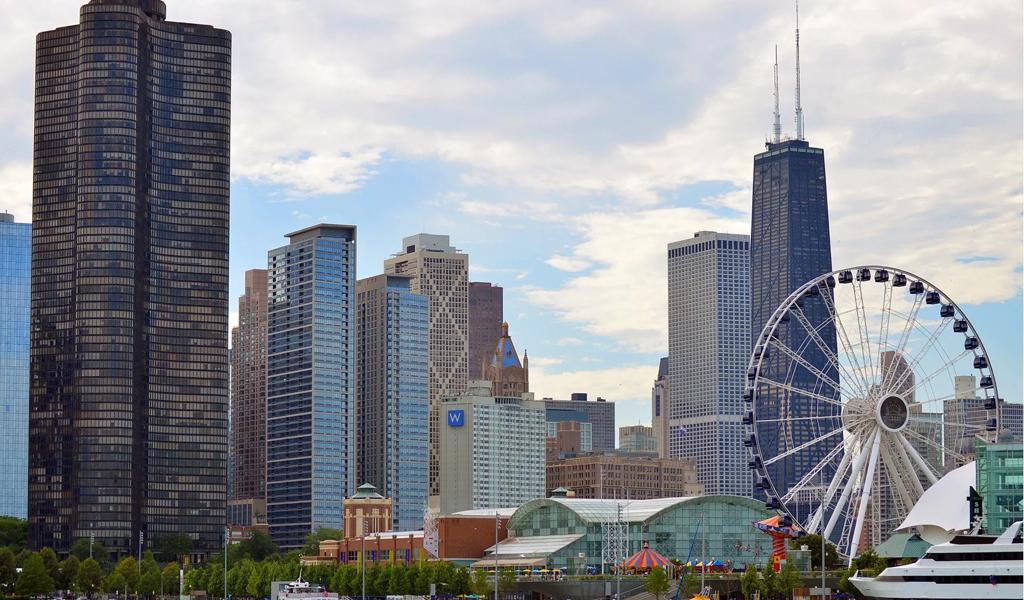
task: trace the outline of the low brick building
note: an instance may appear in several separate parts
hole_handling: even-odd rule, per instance
[[[704,486],[698,483],[696,469],[693,459],[670,459],[638,457],[604,454],[592,454],[583,456],[547,461],[546,484],[548,492],[559,487],[574,491],[577,498],[613,499],[618,498],[645,499],[698,496],[704,494]]]

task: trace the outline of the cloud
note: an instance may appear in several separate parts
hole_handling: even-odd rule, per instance
[[[567,400],[573,392],[586,392],[591,400],[599,396],[607,400],[616,402],[617,422],[630,423],[639,418],[650,421],[650,391],[657,374],[657,365],[629,365],[604,369],[570,370],[555,372],[544,367],[534,367],[531,357],[530,380],[531,389],[537,397],[549,397]]]
[[[592,265],[589,261],[580,258],[554,255],[545,261],[548,265],[558,270],[576,273],[587,269]]]
[[[0,163],[0,208],[14,214],[16,220],[20,222],[30,222],[32,215],[32,167],[30,162],[24,161],[14,161],[6,163]]]

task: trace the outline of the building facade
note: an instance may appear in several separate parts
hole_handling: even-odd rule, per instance
[[[547,414],[547,420],[555,422],[567,420],[579,420],[578,416],[566,419],[567,412],[582,416],[585,421],[591,423],[592,437],[592,451],[600,453],[615,451],[615,404],[599,397],[594,401],[588,400],[587,393],[573,393],[570,400],[557,400],[549,398],[543,399]]]
[[[358,438],[357,457],[358,480],[375,486],[394,503],[392,527],[400,531],[420,528],[427,503],[428,464],[428,298],[411,292],[409,276],[379,275],[357,281],[356,332],[357,336],[356,371],[358,412],[357,423]]]
[[[489,361],[502,334],[503,314],[503,288],[488,282],[469,282],[468,293],[468,316],[469,346],[468,379],[486,379],[483,371],[485,362]]]
[[[443,421],[440,438],[440,513],[447,514],[465,510],[515,506],[544,494],[545,476],[546,425],[544,403],[533,400],[531,393],[517,397],[496,397],[491,394],[490,383],[484,380],[472,381],[469,389],[460,396],[445,398],[439,406]]]
[[[547,462],[546,484],[548,492],[560,487],[575,492],[577,498],[621,499],[640,500],[644,499],[703,495],[705,487],[699,483],[695,459],[665,459],[630,457],[619,455],[591,454]]]
[[[667,411],[670,392],[669,373],[669,357],[662,357],[659,362],[658,375],[652,388],[652,424],[658,456],[662,458],[668,457],[668,420]]]
[[[514,344],[508,332],[508,323],[502,323],[501,335],[483,369],[485,379],[492,383],[492,396],[519,396],[529,391],[529,373],[528,356],[524,353],[523,359],[520,360]]]
[[[653,427],[641,425],[635,425],[633,426],[624,426],[619,428],[619,446],[618,451],[626,453],[632,453],[657,454],[657,441],[655,437]]]
[[[24,519],[27,515],[28,439],[29,405],[29,334],[32,224],[15,222],[12,214],[0,214],[0,516],[10,516]]]
[[[983,530],[990,534],[1000,535],[1013,523],[1024,519],[1024,446],[1019,442],[997,443],[990,444],[977,439],[975,453],[976,457],[976,490],[983,498]]]
[[[30,545],[66,551],[76,539],[93,536],[116,555],[136,553],[140,533],[148,540],[181,533],[193,536],[193,549],[201,554],[222,546],[225,518],[228,391],[228,258],[231,74],[231,33],[205,25],[167,22],[164,2],[157,0],[93,0],[80,9],[80,23],[37,35],[33,198],[32,301],[28,511]]]
[[[569,569],[572,574],[586,574],[585,566],[591,566],[610,574],[613,566],[642,548],[645,543],[665,557],[683,562],[701,562],[717,559],[733,569],[741,570],[748,564],[763,566],[771,553],[771,539],[750,525],[774,515],[762,503],[746,497],[724,496],[699,496],[626,501],[620,500],[553,497],[536,499],[519,507],[509,522],[509,538],[489,550],[481,566],[493,560],[496,551],[499,564],[541,566]],[[625,546],[620,556],[607,556],[609,523],[624,522]]]
[[[795,289],[814,278],[832,271],[830,237],[824,152],[800,138],[767,144],[766,150],[754,157],[750,251],[750,344],[756,340],[772,314]],[[791,447],[810,442],[817,437],[818,423],[808,417],[837,416],[834,427],[839,427],[839,403],[823,410],[810,396],[765,385],[756,393],[758,421],[770,421],[755,430],[761,450],[767,457],[776,455],[783,439]],[[839,375],[818,344],[811,344],[801,318],[816,329],[822,345],[832,356],[836,355],[836,332],[824,297],[815,296],[804,299],[800,316],[780,325],[776,332],[779,344],[794,350],[808,344],[802,355],[816,370],[837,382]],[[790,361],[784,352],[772,352],[761,363],[760,379],[787,383],[792,388],[827,397],[838,397],[838,390],[819,386],[819,376],[807,368],[798,368],[789,376]],[[835,445],[826,440],[771,465],[767,470],[778,492],[783,495],[801,476],[814,468]],[[825,480],[831,479],[834,466],[822,469]],[[772,421],[786,417],[781,427]],[[788,414],[781,413],[788,406]]]
[[[697,459],[699,479],[709,494],[751,496],[753,479],[747,467],[747,452],[743,445],[743,384],[750,353],[750,240],[749,236],[702,231],[690,239],[668,244],[669,385],[667,445],[669,457]]]
[[[239,311],[238,326],[232,329],[231,374],[231,493],[229,500],[229,525],[250,525],[256,522],[265,522],[266,474],[266,415],[267,343],[267,270],[253,269],[245,272],[244,293],[238,300]],[[254,504],[263,506],[262,515],[258,509],[247,511],[251,518],[249,522],[236,522],[232,519],[239,514],[233,507],[239,504],[246,504],[253,508]]]
[[[466,389],[469,354],[468,310],[468,281],[469,257],[452,246],[448,235],[417,234],[403,239],[403,251],[386,260],[384,266],[385,274],[411,276],[411,292],[427,297],[429,301],[428,337],[429,341],[428,370],[429,394],[429,448],[428,495],[437,495],[439,473],[438,456],[440,424],[436,407],[441,398],[460,394]]]
[[[271,536],[282,549],[301,547],[307,534],[323,527],[342,528],[342,498],[355,490],[356,393],[355,354],[356,227],[348,225],[319,224],[287,235],[291,243],[268,252],[268,368],[267,391],[267,510]]]
[[[546,424],[547,430],[547,461],[590,453],[593,449],[592,423],[579,420],[570,420],[554,421],[548,420]]]
[[[394,505],[392,499],[383,497],[372,484],[364,483],[358,487],[355,493],[343,501],[344,523],[342,531],[346,537],[356,537],[384,532],[393,531],[394,518],[393,513]]]

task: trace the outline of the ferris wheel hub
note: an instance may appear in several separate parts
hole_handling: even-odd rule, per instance
[[[903,429],[907,425],[909,418],[909,407],[905,399],[901,395],[889,393],[885,395],[881,401],[877,404],[876,418],[880,426],[884,429],[890,432],[897,432]]]

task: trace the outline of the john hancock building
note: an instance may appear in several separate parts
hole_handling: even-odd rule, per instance
[[[78,539],[93,537],[117,555],[135,554],[140,534],[146,541],[183,532],[192,538],[193,552],[204,553],[221,546],[225,520],[228,371],[227,339],[231,33],[205,25],[168,22],[164,3],[158,0],[93,0],[81,8],[80,23],[37,35],[36,61],[30,379],[29,484],[28,512],[30,545],[65,551]]]

